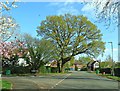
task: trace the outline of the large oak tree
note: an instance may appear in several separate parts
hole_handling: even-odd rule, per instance
[[[56,47],[57,52],[55,53],[59,55],[58,64],[61,64],[61,70],[59,71],[63,71],[64,65],[66,62],[70,61],[70,59],[74,56],[78,55],[79,54],[85,54],[93,56],[97,56],[102,53],[103,53],[105,48],[104,43],[102,40],[102,35],[99,29],[85,17],[81,15],[77,16],[69,14],[64,14],[66,15],[54,16],[47,16],[46,19],[41,22],[40,26],[38,26],[38,30],[37,31],[38,35],[42,36],[51,40],[56,46]]]

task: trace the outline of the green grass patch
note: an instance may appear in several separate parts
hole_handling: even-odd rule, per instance
[[[1,83],[2,90],[10,90],[12,87],[12,83],[8,81],[4,80],[0,80],[0,85]]]
[[[114,76],[108,76],[106,77],[114,80],[120,81],[120,77]]]
[[[101,74],[101,73],[98,75],[104,77],[115,80],[120,81],[120,77],[114,76],[113,76],[110,74]]]
[[[104,74],[100,73],[96,75],[104,77],[118,81],[120,81],[120,77],[114,76],[113,76],[110,74]],[[88,72],[91,73],[96,74],[96,72],[94,71],[92,72]]]

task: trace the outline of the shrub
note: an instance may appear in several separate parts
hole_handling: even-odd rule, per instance
[[[114,70],[115,76],[120,76],[120,68],[115,68]]]
[[[100,74],[101,73],[105,72],[107,74],[111,74],[111,68],[101,68],[100,70]]]
[[[88,68],[85,67],[81,68],[81,71],[87,71],[87,69]]]
[[[23,74],[30,73],[30,69],[31,68],[27,67],[17,66],[19,67],[14,67],[11,69],[11,73],[14,74]]]
[[[40,69],[40,73],[47,73],[47,70],[45,66],[41,66]]]
[[[59,68],[53,67],[51,67],[51,73],[57,73],[58,69]]]

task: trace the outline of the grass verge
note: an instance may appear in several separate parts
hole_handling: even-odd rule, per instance
[[[120,81],[120,77],[114,76],[113,76],[110,74],[101,74],[100,72],[99,76],[105,77],[111,79],[118,81]]]
[[[120,81],[120,77],[114,76],[113,76],[110,74],[104,74],[100,73],[96,75],[100,76],[105,77],[109,79],[114,79],[112,80]],[[93,72],[87,72],[90,73],[96,74],[96,72],[94,70]]]
[[[2,88],[2,91],[7,91],[12,89],[12,83],[8,81],[4,80],[0,80],[0,84]]]
[[[120,81],[120,77],[114,76],[106,76],[107,78],[115,80]]]

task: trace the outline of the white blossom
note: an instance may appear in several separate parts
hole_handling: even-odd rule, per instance
[[[12,19],[8,18],[8,22],[12,22]]]
[[[5,41],[6,39],[6,42],[8,38],[9,39],[12,35],[14,33],[14,29],[15,31],[16,29],[18,25],[18,24],[15,23],[15,22],[11,17],[7,16],[2,16],[0,19],[1,19],[0,24],[0,41]]]
[[[17,5],[12,5],[12,7],[17,8]]]
[[[11,10],[11,8],[17,8],[17,5],[15,5],[17,1],[18,2],[20,1],[18,0],[14,0],[11,4],[11,6],[8,0],[5,1],[7,2],[1,2],[0,0],[0,11],[1,9],[0,14],[4,11],[6,10],[7,11]],[[1,11],[2,11],[2,12],[1,13]]]
[[[8,11],[13,8],[17,8],[16,2],[20,1],[18,0],[13,0],[13,2],[9,3],[9,0],[5,0],[7,1],[5,2],[0,1],[0,43],[3,41],[7,41],[12,35],[14,33],[14,29],[15,31],[18,25],[17,23],[16,25],[16,23],[12,18],[8,16],[4,16],[4,11]]]
[[[9,4],[8,0],[6,0],[6,4]]]

